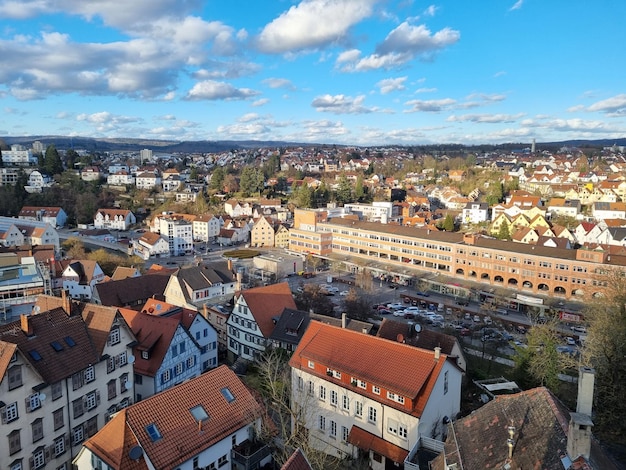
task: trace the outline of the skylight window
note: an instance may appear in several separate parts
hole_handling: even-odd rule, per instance
[[[234,396],[228,387],[226,387],[221,389],[221,392],[224,397],[228,403],[234,402],[235,398]]]
[[[61,344],[57,341],[54,341],[50,343],[50,346],[57,352],[59,352],[63,350],[64,349]]]
[[[162,438],[162,436],[156,424],[152,423],[146,426],[146,430],[149,435],[150,439],[154,442],[155,442]]]
[[[29,354],[33,360],[38,361],[42,360],[42,356],[40,354],[37,350],[32,350],[28,352],[30,353]]]
[[[190,411],[196,422],[202,422],[210,418],[206,411],[201,405],[198,405],[190,409]]]
[[[66,336],[64,339],[64,341],[70,348],[75,346],[76,344],[76,343],[71,336]]]

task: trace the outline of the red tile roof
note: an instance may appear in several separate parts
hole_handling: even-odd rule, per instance
[[[94,436],[85,442],[85,446],[116,469],[142,470],[146,468],[142,458],[139,462],[132,461],[129,456],[130,449],[139,444],[156,469],[171,469],[189,460],[199,453],[251,423],[262,415],[262,408],[235,374],[227,366],[221,366],[202,375],[135,404],[120,412]],[[189,411],[199,404],[210,417],[199,424]],[[149,424],[154,424],[163,438],[153,442],[146,429]],[[228,402],[221,391],[227,387],[234,397],[233,401]]]
[[[408,451],[368,432],[353,424],[349,433],[348,442],[366,451],[373,451],[386,457],[397,463],[403,463],[408,454]]]
[[[289,458],[283,465],[280,470],[312,470],[312,468],[306,457],[300,448],[297,448],[294,452]]]
[[[387,405],[396,407],[415,416],[421,416],[430,396],[431,391],[447,358],[446,354],[441,354],[439,360],[435,360],[435,353],[430,351],[314,321],[311,321],[290,361],[292,367],[305,370],[330,380],[326,375],[326,367],[336,370],[349,377],[353,376],[410,399],[411,403],[400,405],[390,401],[384,401]],[[381,401],[381,396],[360,390],[358,391],[377,401]],[[322,367],[313,370],[307,367],[309,359]]]
[[[235,297],[235,304],[242,295],[261,332],[265,338],[269,338],[274,330],[274,326],[273,317],[279,317],[284,308],[297,309],[291,290],[288,283],[279,283],[272,285],[254,288],[238,292]]]

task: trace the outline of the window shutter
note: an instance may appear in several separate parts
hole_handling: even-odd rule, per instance
[[[101,400],[100,397],[100,392],[98,389],[96,392],[96,406],[100,405]]]
[[[83,407],[84,410],[87,406],[87,397],[86,395],[82,397]]]
[[[53,446],[47,446],[45,449],[44,454],[44,458],[46,463],[50,461],[54,452],[53,451]]]
[[[25,405],[27,413],[32,411],[31,409],[30,396],[29,396],[25,398]]]
[[[6,406],[5,408],[4,406],[0,408],[0,419],[2,424],[6,424],[7,423],[6,412]]]

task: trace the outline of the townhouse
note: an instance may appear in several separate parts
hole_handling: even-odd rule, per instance
[[[99,209],[94,216],[94,228],[99,229],[107,229],[127,231],[131,225],[137,224],[136,218],[132,211],[120,209]]]
[[[462,370],[438,348],[429,351],[312,320],[291,358],[292,379],[291,404],[298,421],[292,424],[307,428],[310,444],[318,450],[339,458],[363,459],[360,464],[376,470],[402,466],[416,454],[426,441],[442,439],[446,423],[456,416],[460,409]]]
[[[163,293],[166,302],[194,310],[201,310],[206,303],[215,303],[216,300],[232,296],[240,285],[240,279],[234,274],[231,262],[223,262],[219,263],[203,264],[196,266],[184,266],[171,275]]]
[[[147,469],[208,470],[220,468],[251,470],[271,464],[272,459],[269,448],[256,441],[253,436],[260,434],[263,410],[247,388],[235,374],[224,365],[183,384],[142,401],[120,412],[99,432],[85,443],[73,462],[77,470],[88,470],[105,468],[114,470]]]
[[[133,332],[137,340],[133,348],[133,352],[135,359],[133,366],[134,373],[135,401],[140,401],[155,394],[179,384],[186,380],[199,376],[201,372],[200,353],[200,347],[191,337],[178,319],[174,318],[162,317],[127,309],[120,309],[122,316]]]
[[[163,216],[159,218],[159,233],[167,240],[169,247],[169,251],[172,256],[183,256],[192,252],[193,248],[193,235],[192,222],[183,217],[173,216]]]
[[[130,345],[135,339],[116,309],[88,304],[73,304],[67,296],[61,298],[41,296],[32,315],[21,315],[20,320],[0,327],[0,413],[4,438],[0,440],[0,468],[15,470],[54,468],[58,470],[69,470],[73,458],[86,438],[94,435],[106,422],[110,414],[129,405],[132,401],[133,376]]]
[[[51,207],[29,206],[23,206],[18,216],[19,219],[43,222],[48,224],[54,228],[63,227],[67,220],[67,215],[61,207]]]
[[[159,234],[151,232],[144,232],[139,238],[132,241],[133,253],[146,261],[152,257],[170,257],[170,245],[167,239]]]
[[[228,333],[228,357],[232,362],[237,358],[242,358],[246,360],[253,360],[264,351],[268,344],[278,318],[285,308],[297,309],[288,283],[279,283],[271,285],[244,290],[235,294],[233,311],[229,316],[227,321]]]
[[[62,286],[63,290],[68,292],[73,299],[83,300],[87,301],[91,299],[93,294],[93,287],[97,284],[105,280],[105,275],[98,263],[91,260],[74,260],[68,264],[61,274],[62,278]]]
[[[215,240],[219,234],[222,222],[219,218],[211,214],[205,214],[196,217],[192,222],[193,240],[198,241],[207,242]]]

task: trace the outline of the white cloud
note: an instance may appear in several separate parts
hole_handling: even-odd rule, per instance
[[[388,69],[398,67],[416,58],[423,60],[432,60],[435,54],[446,47],[456,43],[460,38],[460,32],[449,28],[445,28],[433,34],[425,25],[414,26],[405,21],[389,33],[387,37],[376,47],[375,53],[359,59],[353,52],[351,61],[341,56],[342,62],[337,61],[336,66],[343,71],[366,71],[378,69]]]
[[[513,115],[509,114],[472,114],[457,116],[453,115],[448,117],[446,120],[449,122],[462,122],[485,123],[508,123],[515,122],[525,115],[522,113]]]
[[[436,12],[438,8],[434,5],[430,5],[424,10],[423,15],[432,17],[435,16]]]
[[[394,91],[400,91],[406,88],[404,84],[409,77],[405,76],[403,77],[393,78],[389,78],[381,80],[376,84],[380,89],[380,94],[387,94]]]
[[[372,14],[372,7],[376,0],[303,0],[297,5],[293,6],[264,27],[257,39],[257,47],[264,53],[277,54],[322,48],[330,44],[339,42],[345,39],[351,27]]]
[[[315,98],[312,102],[312,106],[319,112],[330,112],[336,114],[364,114],[373,112],[377,110],[376,108],[368,108],[362,105],[365,99],[365,95],[361,95],[354,98],[342,94],[336,95],[332,95],[326,94]]]
[[[588,107],[588,111],[596,112],[601,112],[606,113],[613,116],[619,116],[626,115],[626,94],[620,94],[610,98],[597,102],[593,104]]]
[[[424,93],[433,93],[438,91],[438,89],[436,88],[419,88],[415,90],[416,95],[417,94]]]
[[[577,119],[542,119],[537,118],[524,120],[520,123],[523,127],[534,128],[541,128],[561,132],[570,132],[579,133],[583,136],[602,134],[606,134],[625,133],[626,129],[620,128],[616,126],[610,126],[604,121],[587,120]]]
[[[209,80],[196,83],[188,93],[186,97],[187,100],[240,100],[250,98],[259,94],[257,92],[247,88],[237,88],[228,83]]]
[[[252,106],[257,107],[259,107],[269,103],[270,101],[270,100],[266,98],[262,98],[257,100],[252,103]]]
[[[275,89],[281,88],[291,90],[295,90],[296,88],[290,80],[282,78],[269,78],[261,81],[269,87]]]
[[[511,6],[509,10],[512,11],[516,10],[521,9],[521,8],[523,4],[524,0],[517,0],[515,4],[512,6]]]
[[[439,112],[449,108],[456,104],[456,100],[449,98],[437,100],[409,100],[404,104],[411,107],[411,109],[405,112]]]

